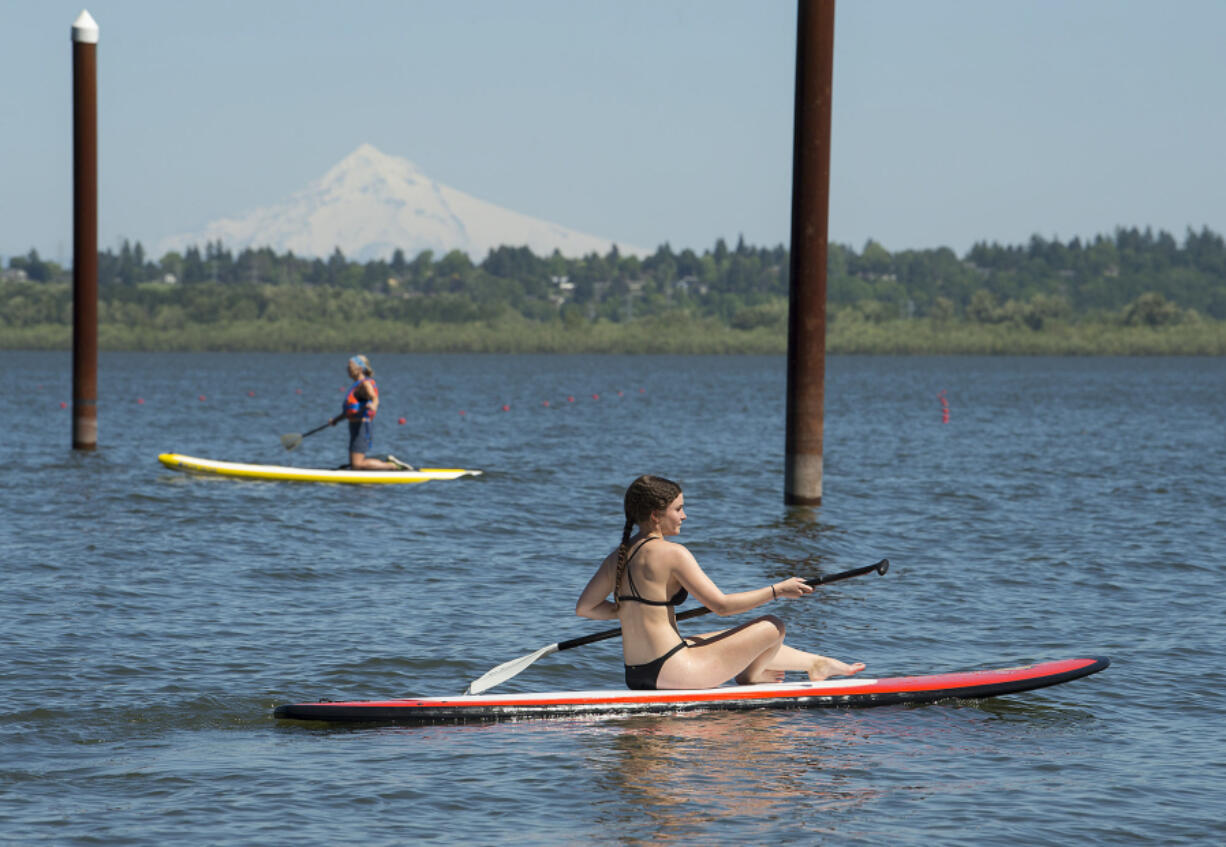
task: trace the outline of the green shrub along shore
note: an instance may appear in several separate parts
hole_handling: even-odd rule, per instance
[[[139,243],[99,253],[99,346],[106,351],[316,351],[530,353],[784,354],[787,348],[789,254],[785,247],[728,246],[722,239],[702,254],[663,245],[650,257],[622,256],[615,247],[606,255],[537,257],[527,248],[498,247],[478,264],[457,250],[436,259],[428,250],[410,260],[398,249],[389,260],[349,261],[338,248],[328,260],[277,254],[267,248],[231,253],[219,242],[150,260]],[[961,259],[948,248],[891,252],[871,239],[859,252],[845,245],[829,244],[827,275],[827,350],[837,354],[976,355],[1226,355],[1226,240],[1207,229],[1187,232],[1182,245],[1166,232],[1120,228],[1112,235],[1064,243],[1034,237],[1024,247],[978,243]],[[72,273],[32,251],[0,268],[0,349],[68,350],[72,344]]]

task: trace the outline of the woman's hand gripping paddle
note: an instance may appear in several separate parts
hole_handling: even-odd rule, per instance
[[[471,683],[465,692],[466,695],[479,694],[512,678],[543,657],[553,653],[620,636],[622,630],[618,628],[545,646],[527,655],[504,663],[492,669]],[[874,572],[883,575],[889,570],[889,559],[883,559],[876,563],[823,577],[808,578],[804,582],[814,587]],[[675,617],[679,621],[707,615],[712,611],[704,606],[680,613]]]

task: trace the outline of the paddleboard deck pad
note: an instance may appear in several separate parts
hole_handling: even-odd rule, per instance
[[[398,471],[371,471],[340,469],[323,469],[241,463],[211,460],[172,453],[159,454],[158,460],[167,468],[199,474],[246,479],[357,484],[412,484],[438,480],[448,480],[469,476],[481,476],[482,470],[428,468]]]
[[[852,677],[813,682],[727,686],[713,689],[645,691],[605,690],[563,692],[471,695],[376,701],[324,701],[276,706],[273,716],[279,719],[352,723],[363,722],[410,724],[465,723],[532,718],[554,718],[718,710],[787,709],[822,707],[859,707],[923,703],[949,699],[977,699],[1015,693],[1063,683],[1101,671],[1111,663],[1108,657],[1057,660],[1015,667],[876,679]]]

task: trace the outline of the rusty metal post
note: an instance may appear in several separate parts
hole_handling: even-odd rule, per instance
[[[96,48],[100,29],[90,14],[83,10],[72,25],[73,57],[73,158],[74,180],[73,241],[73,413],[72,447],[78,450],[95,450],[97,446],[97,301],[98,297],[97,204],[97,135]]]
[[[785,503],[791,505],[819,505],[822,499],[828,219],[834,14],[835,0],[798,0],[798,10],[791,241],[785,468]]]

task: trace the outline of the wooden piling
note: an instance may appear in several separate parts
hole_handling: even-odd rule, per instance
[[[73,243],[73,415],[72,446],[78,450],[95,450],[97,446],[97,302],[98,296],[97,203],[97,131],[96,52],[99,28],[89,12],[83,10],[72,25],[73,60],[73,166],[74,172]]]
[[[798,14],[793,167],[785,468],[785,503],[791,505],[817,505],[821,503],[823,471],[824,397],[828,223],[834,14],[835,0],[798,0]]]

